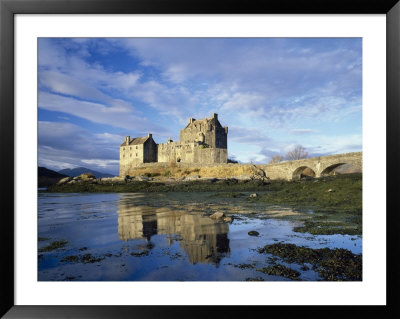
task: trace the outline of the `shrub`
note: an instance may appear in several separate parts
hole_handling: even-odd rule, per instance
[[[162,175],[158,172],[153,172],[155,173],[150,173],[150,177],[154,177]]]
[[[171,171],[169,170],[168,170],[163,173],[164,174],[162,175],[167,177],[172,175]]]

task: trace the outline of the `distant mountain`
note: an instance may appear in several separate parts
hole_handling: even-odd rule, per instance
[[[56,183],[61,179],[67,177],[67,175],[61,174],[55,171],[48,169],[44,167],[38,167],[38,187],[46,187]]]
[[[91,173],[97,178],[110,177],[114,177],[114,175],[109,174],[100,172],[90,169],[82,167],[78,167],[78,168],[69,169],[65,169],[58,171],[58,173],[66,175],[72,177],[78,176],[84,173]]]

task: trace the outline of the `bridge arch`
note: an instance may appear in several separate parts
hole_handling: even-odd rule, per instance
[[[335,173],[342,174],[350,173],[353,172],[357,172],[361,171],[361,170],[357,168],[357,166],[350,162],[337,162],[339,163],[332,164],[326,167],[322,170],[320,175],[322,176],[335,175]],[[339,171],[337,173],[336,171],[339,167]]]
[[[316,177],[316,173],[313,169],[308,166],[300,166],[294,170],[292,174],[292,178],[293,180],[297,180],[303,178],[312,178]]]
[[[322,170],[320,175],[323,176],[331,175],[333,174],[335,169],[344,165],[346,165],[346,163],[335,163],[337,164],[333,164],[329,166]]]

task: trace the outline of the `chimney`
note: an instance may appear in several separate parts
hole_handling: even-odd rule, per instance
[[[150,132],[148,135],[149,138],[152,138],[152,134]]]
[[[189,118],[189,124],[193,123],[195,120],[194,118]]]
[[[130,136],[126,136],[125,142],[127,146],[128,144],[129,146],[130,140]]]
[[[217,113],[213,113],[212,116],[213,119],[218,120],[218,114]]]

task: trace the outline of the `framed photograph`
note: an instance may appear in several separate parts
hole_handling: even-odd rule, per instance
[[[8,317],[138,317],[222,315],[231,312],[254,311],[247,306],[265,306],[269,312],[307,315],[310,306],[324,306],[313,309],[345,315],[373,312],[384,317],[399,313],[395,301],[394,249],[395,205],[394,181],[397,177],[399,118],[399,27],[400,5],[395,1],[350,1],[344,5],[329,0],[319,4],[307,1],[233,4],[175,1],[1,1],[1,114],[2,178],[8,183],[3,192],[3,221],[2,294],[1,315]]]

